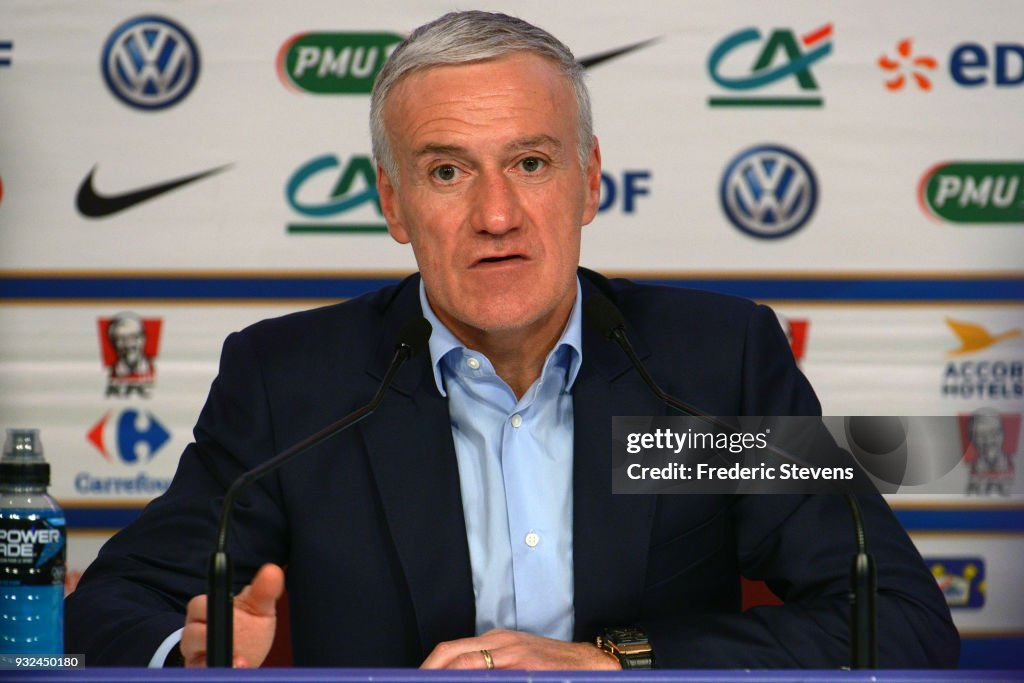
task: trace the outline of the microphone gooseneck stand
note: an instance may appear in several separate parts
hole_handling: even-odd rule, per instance
[[[207,666],[212,667],[231,667],[233,659],[233,616],[232,563],[226,547],[232,509],[238,495],[245,487],[326,439],[350,427],[374,412],[381,403],[399,368],[408,360],[426,348],[431,332],[430,323],[423,317],[406,325],[401,334],[392,360],[378,389],[370,402],[238,477],[227,490],[222,506],[216,548],[211,556],[208,569],[207,635]]]
[[[854,527],[857,552],[853,559],[851,571],[850,614],[850,669],[877,669],[877,575],[873,557],[867,552],[865,530],[859,505],[853,493],[843,492],[849,506]],[[653,379],[629,342],[621,313],[610,300],[597,294],[583,304],[585,317],[599,333],[615,342],[624,352],[648,388],[664,403],[689,416],[698,418],[718,428],[736,433],[736,428],[664,392]],[[770,445],[769,450],[788,461],[803,464],[803,460]]]

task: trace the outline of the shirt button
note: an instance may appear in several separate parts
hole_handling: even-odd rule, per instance
[[[511,424],[514,428],[518,428],[523,424],[523,417],[519,414],[514,414],[511,418]]]
[[[480,368],[480,361],[476,358],[471,356],[467,358],[467,364],[471,369],[476,370]]]
[[[531,531],[525,537],[525,542],[528,547],[533,548],[539,544],[540,538],[538,534]]]

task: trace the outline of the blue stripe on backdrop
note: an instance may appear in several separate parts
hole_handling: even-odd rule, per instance
[[[909,531],[953,531],[1024,532],[1024,508],[982,509],[958,508],[960,509],[896,509],[895,513],[901,524]]]
[[[1024,532],[1024,509],[985,509],[981,510],[961,509],[928,509],[924,510],[898,509],[894,512],[902,525],[909,531],[951,531]],[[104,528],[120,528],[134,520],[142,509],[131,507],[76,507],[72,504],[64,506],[69,527],[89,529]]]
[[[0,300],[16,299],[20,300],[141,299],[239,300],[310,299],[336,300],[352,297],[398,281],[395,277],[290,276],[272,277],[191,276],[173,277],[128,276],[118,277],[56,276],[0,276]],[[643,282],[697,288],[756,299],[904,302],[953,301],[1024,302],[1024,277],[998,277],[951,279],[933,278],[780,278],[766,277],[736,278],[636,278]]]
[[[73,531],[77,529],[120,529],[132,522],[138,517],[141,511],[141,507],[113,507],[109,508],[93,507],[78,508],[73,506],[61,505],[64,511],[68,529]]]
[[[1009,637],[1005,638],[961,638],[961,651],[959,665],[961,669],[971,669],[975,670],[992,669],[1020,670],[1024,664],[1024,658],[1021,654],[1024,649],[1024,638]]]

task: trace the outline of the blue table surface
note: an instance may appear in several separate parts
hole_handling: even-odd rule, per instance
[[[251,681],[263,683],[440,683],[449,681],[456,683],[608,683],[627,680],[631,683],[762,683],[910,683],[1011,681],[1024,682],[1024,670],[1008,671],[966,671],[885,670],[857,671],[774,670],[666,670],[626,672],[426,671],[410,669],[265,669],[245,670],[97,668],[23,671],[0,670],[0,680],[20,680],[64,682],[77,681],[92,683],[132,683],[136,681],[186,682],[203,681]]]

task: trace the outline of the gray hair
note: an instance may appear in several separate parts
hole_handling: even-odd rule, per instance
[[[581,168],[586,170],[592,147],[593,128],[590,98],[584,79],[584,70],[567,46],[547,32],[520,19],[503,14],[478,11],[466,11],[449,13],[416,29],[392,53],[375,80],[371,98],[370,121],[373,155],[394,182],[398,181],[397,167],[383,119],[383,111],[388,95],[399,81],[414,72],[442,65],[455,65],[497,58],[516,51],[527,51],[551,59],[571,84],[577,107],[577,149]]]

